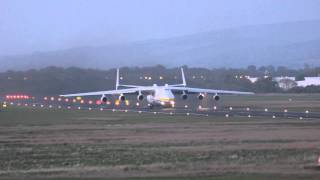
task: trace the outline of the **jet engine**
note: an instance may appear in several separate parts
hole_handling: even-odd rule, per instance
[[[213,96],[213,98],[215,101],[219,101],[220,100],[220,96],[217,94]]]
[[[122,93],[119,97],[120,102],[121,101],[125,101],[126,99],[124,95]]]
[[[188,96],[184,91],[183,94],[182,93],[181,98],[182,100],[186,100],[188,97]]]
[[[102,95],[102,97],[100,99],[101,102],[106,103],[108,99],[107,98],[105,95]]]
[[[142,101],[144,98],[143,94],[139,94],[137,97],[137,99],[138,101]]]
[[[203,100],[204,98],[204,94],[200,93],[198,96],[199,101],[200,100]]]

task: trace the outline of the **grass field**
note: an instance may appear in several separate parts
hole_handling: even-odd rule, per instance
[[[106,111],[64,110],[47,109],[20,107],[10,107],[0,111],[0,179],[17,179],[21,178],[32,179],[108,179],[212,179],[224,180],[243,179],[320,179],[320,171],[313,168],[320,153],[320,120],[278,119],[265,118],[217,117],[177,116],[114,112]],[[257,107],[263,107],[268,100],[272,109],[282,105],[277,101],[287,102],[288,98],[293,98],[288,105],[301,110],[305,108],[300,104],[308,104],[310,108],[317,107],[319,103],[317,97],[302,96],[288,97],[279,95],[267,97],[258,96],[242,103],[239,96],[233,100],[229,97],[224,101],[235,106],[243,104],[248,105],[255,103]]]

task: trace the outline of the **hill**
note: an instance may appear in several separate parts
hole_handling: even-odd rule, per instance
[[[253,64],[258,66],[271,64],[275,66],[285,65],[289,67],[297,68],[307,63],[316,66],[320,64],[320,24],[320,20],[305,21],[275,24],[250,26],[195,34],[186,36],[166,39],[157,39],[126,44],[119,44],[96,47],[81,47],[63,50],[47,52],[36,52],[29,55],[10,56],[0,58],[0,71],[11,70],[24,70],[32,68],[41,68],[49,66],[55,66],[68,67],[75,66],[83,68],[93,68],[106,69],[121,66],[142,66],[160,64],[173,67],[183,64],[191,66],[204,67],[244,67]]]

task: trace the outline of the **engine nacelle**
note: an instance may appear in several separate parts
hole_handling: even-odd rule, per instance
[[[125,101],[126,99],[124,95],[122,94],[121,94],[118,99],[121,101]]]
[[[203,100],[204,98],[204,94],[200,93],[198,96],[199,101],[200,100]]]
[[[138,102],[139,101],[142,101],[144,98],[145,97],[141,94],[140,93],[137,97]]]
[[[188,95],[184,93],[181,95],[181,99],[184,100],[186,100],[188,97]]]
[[[213,98],[215,101],[219,101],[220,100],[220,96],[216,94],[216,95],[213,96]]]
[[[104,94],[100,99],[101,102],[106,103],[108,99],[107,98]]]

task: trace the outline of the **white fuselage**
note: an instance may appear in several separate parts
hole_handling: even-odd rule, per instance
[[[157,88],[156,89],[152,95],[148,95],[147,98],[147,100],[149,104],[155,106],[153,105],[159,106],[170,107],[174,107],[175,103],[175,97],[171,90],[166,88],[165,86],[161,86]]]

